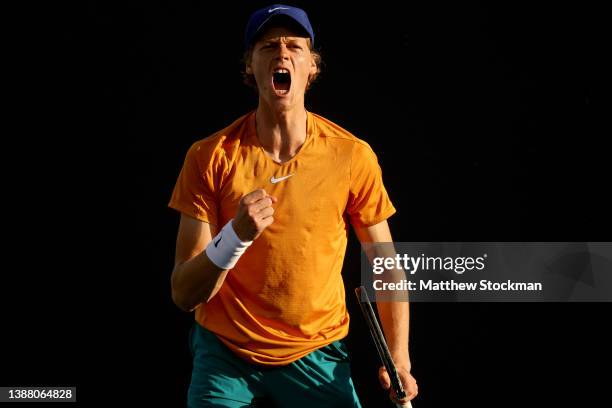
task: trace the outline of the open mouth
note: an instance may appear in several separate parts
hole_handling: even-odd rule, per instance
[[[274,69],[272,81],[273,83],[273,87],[277,95],[284,95],[288,93],[291,85],[291,76],[288,70],[281,68]]]

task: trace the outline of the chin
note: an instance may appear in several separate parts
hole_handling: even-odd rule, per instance
[[[271,95],[267,98],[265,98],[265,102],[271,109],[276,110],[288,110],[295,106],[295,103],[292,97],[288,95],[284,97],[279,97],[275,95]]]

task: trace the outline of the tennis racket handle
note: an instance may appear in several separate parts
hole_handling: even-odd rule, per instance
[[[412,408],[412,405],[410,401],[408,401],[408,402],[402,405],[398,404],[396,404],[396,407],[399,408]]]

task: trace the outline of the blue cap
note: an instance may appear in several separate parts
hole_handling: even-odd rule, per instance
[[[306,12],[299,8],[281,4],[275,4],[255,11],[250,17],[245,30],[245,47],[247,48],[251,46],[256,36],[260,34],[267,23],[275,16],[283,15],[288,17],[295,21],[301,27],[307,32],[311,40],[312,46],[314,46],[314,33]]]

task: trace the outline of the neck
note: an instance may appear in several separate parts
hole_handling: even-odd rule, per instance
[[[271,109],[264,103],[260,102],[256,112],[256,122],[257,136],[266,153],[275,161],[281,163],[289,160],[295,156],[305,141],[307,133],[307,114],[303,105],[298,108],[280,111],[275,111]]]

